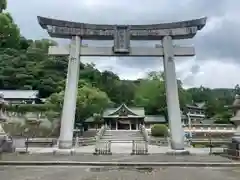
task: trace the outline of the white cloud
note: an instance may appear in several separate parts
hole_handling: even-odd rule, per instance
[[[36,39],[48,37],[47,33],[39,27],[36,17],[39,15],[49,17],[81,22],[96,23],[129,24],[147,24],[183,20],[197,18],[204,16],[208,16],[208,21],[206,26],[193,40],[178,42],[176,43],[184,45],[195,44],[196,48],[197,56],[191,59],[187,58],[176,59],[176,68],[178,77],[183,81],[185,87],[204,85],[210,87],[232,87],[237,84],[240,78],[239,67],[239,59],[239,37],[240,26],[238,22],[240,0],[234,0],[229,1],[223,0],[214,1],[204,0],[171,0],[149,0],[147,1],[137,0],[69,0],[8,0],[9,10],[16,22],[20,27],[22,34],[28,38]],[[162,70],[162,60],[150,58],[104,58],[82,58],[82,62],[94,62],[100,70],[111,70],[116,73],[122,78],[127,79],[133,79],[144,76],[146,72],[153,70]],[[195,66],[200,66],[199,72],[192,72]],[[98,46],[106,44],[104,42],[97,42]],[[146,42],[151,46],[153,43]],[[232,33],[233,37],[228,35]],[[95,45],[95,42],[90,43]]]
[[[194,76],[194,85],[197,86],[203,85],[208,87],[217,88],[227,88],[232,87],[232,89],[235,85],[240,83],[240,67],[237,65],[224,62],[220,62],[215,60],[216,61],[207,61],[209,62],[203,64],[200,68],[200,72]]]

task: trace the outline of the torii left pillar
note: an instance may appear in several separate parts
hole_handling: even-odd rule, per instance
[[[61,119],[61,124],[59,141],[58,146],[59,149],[72,149],[73,145],[73,134],[75,118],[77,94],[79,76],[80,64],[80,58],[79,58],[81,43],[81,38],[78,36],[76,36],[72,38],[70,48],[70,53],[69,57],[68,68],[66,84],[65,91],[64,100]]]

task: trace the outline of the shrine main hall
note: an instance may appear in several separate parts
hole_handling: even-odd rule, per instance
[[[92,116],[85,120],[85,123],[88,124],[88,129],[95,128],[97,124],[99,127],[103,124],[106,124],[112,130],[138,130],[140,124],[144,124],[146,128],[151,128],[152,124],[157,124],[166,123],[165,117],[160,115],[145,115],[145,111],[143,107],[129,107],[125,104],[121,104],[119,107],[115,108],[109,108],[104,111],[100,121],[95,121],[94,117]]]

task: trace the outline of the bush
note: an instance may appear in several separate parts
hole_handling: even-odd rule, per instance
[[[164,137],[168,135],[168,129],[166,125],[162,124],[156,124],[152,126],[151,131],[151,135],[157,137]]]

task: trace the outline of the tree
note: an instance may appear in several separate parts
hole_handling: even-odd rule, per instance
[[[134,100],[134,105],[136,106],[140,106],[145,108],[147,114],[164,114],[164,112],[166,105],[166,99],[164,82],[156,79],[157,80],[153,80],[145,79],[146,80],[141,80],[138,87],[136,88]]]
[[[99,126],[99,124],[103,123],[103,120],[101,114],[97,113],[94,113],[93,115],[94,123],[96,126],[96,131]]]
[[[162,114],[166,116],[167,118],[166,100],[165,83],[164,78],[164,74],[161,72],[157,72],[153,71],[148,74],[146,79],[140,80],[139,86],[136,88],[135,97],[134,101],[135,105],[141,106],[145,107],[146,112],[152,114]],[[186,104],[187,103],[191,102],[191,94],[189,93],[184,89],[183,90],[182,84],[180,80],[178,80],[178,88],[179,94],[180,106],[183,108]]]
[[[8,13],[0,13],[0,48],[19,48],[20,40],[20,31],[16,24],[14,22],[10,14]]]
[[[91,116],[95,113],[97,114],[101,114],[104,109],[111,104],[111,102],[106,93],[98,89],[99,88],[92,87],[89,85],[85,85],[79,88],[78,87],[78,92],[76,110],[76,121],[81,122],[87,118]],[[59,111],[62,109],[64,96],[64,91],[61,92],[52,94],[47,100],[46,104],[50,104],[55,105],[55,110]]]
[[[98,113],[101,114],[110,104],[111,106],[111,102],[106,93],[98,89],[99,88],[91,87],[89,84],[88,86],[84,86],[78,89],[77,106],[77,116],[78,114],[77,120],[80,121],[84,120],[88,117],[92,116],[94,113]]]

